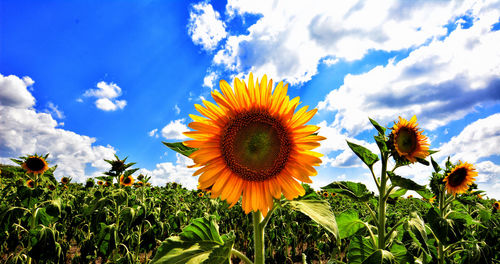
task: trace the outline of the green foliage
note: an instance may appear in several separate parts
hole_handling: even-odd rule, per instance
[[[338,182],[333,182],[326,186],[322,187],[323,190],[348,196],[356,201],[361,201],[359,202],[367,201],[374,196],[372,193],[368,191],[367,187],[364,184],[347,181],[342,181]]]
[[[348,141],[347,142],[348,145],[353,151],[367,166],[371,168],[375,162],[376,163],[379,160],[377,155],[373,153],[368,149],[364,147]]]
[[[185,146],[182,142],[169,143],[167,142],[161,142],[165,145],[176,152],[177,152],[185,156],[189,157],[193,152],[197,150],[196,148],[193,148]]]

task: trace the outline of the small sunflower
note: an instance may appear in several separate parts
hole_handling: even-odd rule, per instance
[[[141,181],[139,181],[136,183],[138,187],[140,187],[144,186],[144,183]]]
[[[477,194],[478,199],[483,199],[482,195],[481,194]]]
[[[396,160],[402,159],[413,163],[417,161],[417,158],[424,159],[429,155],[429,145],[428,138],[422,134],[423,130],[419,130],[416,116],[413,116],[409,122],[406,119],[399,117],[399,121],[393,126],[392,131],[390,137],[391,146],[393,147],[393,154]]]
[[[497,210],[499,210],[500,208],[500,202],[499,201],[495,201],[493,205],[493,207]]]
[[[455,166],[447,176],[443,180],[446,184],[446,188],[448,192],[454,195],[466,192],[468,190],[468,186],[475,181],[474,176],[475,178],[478,174],[473,165],[467,162],[463,163],[459,160],[459,164]]]
[[[273,198],[280,199],[282,194],[289,200],[305,194],[305,190],[299,182],[312,183],[310,176],[315,176],[317,172],[313,166],[319,166],[321,154],[311,151],[320,145],[318,141],[326,139],[315,134],[320,127],[313,125],[304,125],[317,113],[316,109],[308,111],[308,105],[295,112],[300,99],[297,97],[291,100],[287,94],[288,86],[281,82],[273,89],[272,81],[264,75],[262,79],[254,81],[250,72],[248,84],[235,78],[234,89],[224,80],[219,81],[222,93],[216,90],[211,93],[217,105],[207,101],[203,101],[204,106],[195,105],[196,109],[205,117],[190,115],[194,121],[188,125],[193,131],[183,133],[194,140],[184,141],[185,146],[199,149],[189,155],[195,163],[194,167],[202,167],[193,174],[199,176],[199,189],[204,190],[212,189],[211,198],[219,197],[234,206],[242,196],[242,207],[245,213],[261,211],[264,216],[273,206]]]
[[[104,184],[103,181],[100,180],[96,183],[100,186],[102,186]]]
[[[198,194],[198,198],[199,196],[200,198],[204,196],[204,193],[203,192],[199,192]]]
[[[337,196],[337,193],[332,193],[331,196],[333,197]]]
[[[69,183],[70,179],[67,177],[62,177],[61,179],[61,183],[65,185]]]
[[[106,186],[104,187],[108,187],[112,185],[113,184],[109,181],[106,181],[104,185]]]
[[[408,194],[407,199],[413,198],[413,195],[409,195]]]
[[[47,188],[52,191],[55,190],[56,187],[54,186],[56,185],[50,184],[46,186],[48,187]]]
[[[30,179],[31,180],[27,180],[26,182],[26,186],[30,188],[34,188],[35,186],[35,185],[34,181]]]
[[[151,183],[147,182],[145,185],[149,187],[150,185],[151,187]]]
[[[132,186],[134,182],[134,179],[130,175],[125,178],[123,174],[121,177],[120,175],[120,184],[124,186]]]
[[[30,156],[22,163],[21,167],[27,171],[27,173],[38,174],[42,174],[49,169],[48,165],[46,161],[43,157],[36,155],[32,155],[34,156]]]
[[[322,196],[326,198],[327,198],[331,195],[329,193],[325,191],[325,192],[322,193]]]

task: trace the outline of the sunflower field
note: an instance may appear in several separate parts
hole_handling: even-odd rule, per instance
[[[316,191],[310,187],[321,161],[322,154],[314,151],[328,135],[320,135],[319,126],[305,124],[317,113],[305,106],[297,110],[299,99],[287,97],[287,86],[281,82],[274,87],[265,75],[259,82],[250,75],[247,83],[236,78],[232,88],[225,80],[220,83],[221,92],[213,90],[212,95],[216,104],[206,101],[194,107],[202,116],[192,115],[191,130],[184,133],[192,139],[182,142],[164,143],[168,148],[192,159],[199,185],[197,190],[189,190],[176,183],[168,183],[164,186],[152,186],[148,175],[137,174],[136,164],[117,157],[106,161],[111,168],[98,177],[89,179],[84,183],[74,183],[70,177],[54,178],[57,165],[49,165],[49,155],[34,154],[12,159],[17,165],[0,165],[0,259],[5,263],[315,263],[500,263],[500,202],[483,198],[484,194],[474,183],[477,173],[473,164],[466,161],[438,163],[433,159],[428,139],[419,127],[415,116],[408,120],[401,117],[388,129],[369,119],[378,134],[373,137],[380,153],[376,154],[365,147],[351,142],[345,142],[365,165],[373,178],[375,193],[362,183],[336,180]],[[397,168],[409,166],[431,166],[433,171],[427,185],[421,185],[398,173]],[[409,195],[408,190],[417,193],[419,198]]]

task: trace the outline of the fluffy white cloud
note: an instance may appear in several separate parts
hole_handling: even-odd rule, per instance
[[[102,160],[113,158],[114,149],[110,146],[95,145],[95,138],[77,134],[71,131],[57,128],[58,122],[54,120],[51,114],[38,112],[30,107],[34,104],[34,99],[31,94],[26,88],[34,82],[30,79],[25,77],[21,83],[19,78],[11,75],[9,78],[17,83],[16,91],[30,100],[12,105],[9,100],[0,102],[0,161],[3,163],[13,163],[8,159],[24,155],[37,153],[40,154],[50,153],[49,160],[52,165],[57,163],[58,167],[55,173],[55,177],[69,176],[78,182],[83,182],[87,177],[85,168],[103,171],[108,169],[108,165]],[[12,82],[0,82],[0,90],[7,90],[12,88]],[[59,111],[55,104],[54,109]]]
[[[117,100],[116,98],[122,94],[122,90],[117,84],[113,83],[107,83],[102,81],[97,84],[97,89],[90,89],[84,92],[83,96],[89,97],[93,97],[97,98],[95,102],[96,107],[104,111],[114,111],[118,109],[123,109],[127,104],[126,100]]]
[[[212,5],[206,2],[202,2],[192,6],[190,13],[190,17],[188,25],[188,33],[192,39],[195,44],[203,46],[202,48],[209,51],[215,49],[220,41],[225,38],[227,34],[225,28],[225,24],[219,19],[220,17],[219,13],[213,9]]]
[[[203,86],[208,88],[213,89],[214,85],[214,83],[217,79],[219,77],[217,73],[215,72],[210,72],[209,74],[204,77]]]
[[[59,119],[63,119],[65,118],[64,114],[62,110],[60,110],[58,106],[51,102],[48,102],[46,112]]]
[[[154,185],[164,186],[168,182],[175,182],[180,184],[184,187],[190,189],[196,189],[198,182],[198,177],[193,177],[192,175],[196,169],[186,167],[193,164],[192,160],[182,155],[177,153],[175,158],[177,158],[176,163],[168,162],[156,164],[156,168],[152,170],[141,169],[137,172],[146,175],[151,176],[151,183]]]
[[[496,48],[500,40],[500,31],[490,31],[491,25],[497,22],[500,15],[499,9],[480,9],[480,19],[475,21],[472,27],[465,29],[460,26],[443,40],[435,39],[427,46],[423,46],[415,50],[406,58],[396,63],[392,60],[385,66],[378,66],[366,73],[358,75],[347,75],[344,80],[344,84],[338,89],[331,91],[324,100],[317,105],[320,110],[335,112],[336,118],[335,124],[341,126],[351,133],[355,134],[370,127],[367,115],[385,124],[395,119],[395,112],[408,119],[416,113],[422,126],[431,130],[444,125],[453,120],[457,120],[479,107],[493,103],[500,99],[500,59],[500,49]]]
[[[156,128],[154,129],[149,132],[148,131],[148,135],[151,137],[155,137],[158,138],[158,132],[157,134],[158,129]]]
[[[185,119],[179,119],[177,120],[171,121],[171,122],[164,127],[163,127],[161,131],[161,135],[166,139],[179,140],[184,140],[188,138],[181,133],[191,130],[183,123]]]
[[[261,16],[257,22],[248,28],[248,33],[228,36],[225,46],[217,51],[213,59],[214,63],[237,72],[253,71],[258,77],[266,73],[278,81],[283,79],[292,84],[306,82],[317,73],[317,65],[324,57],[333,57],[349,61],[361,59],[370,50],[380,50],[389,51],[406,49],[424,44],[430,39],[446,35],[447,30],[444,26],[451,20],[472,9],[472,13],[486,4],[478,1],[424,1],[402,2],[397,0],[380,2],[372,1],[317,1],[313,3],[305,1],[279,1],[229,0],[225,10],[230,18],[252,14]]]
[[[1,105],[19,108],[25,108],[32,107],[35,103],[35,99],[28,90],[27,88],[31,87],[35,82],[31,78],[26,76],[22,78],[22,79],[14,75],[4,76],[0,73],[0,105]]]

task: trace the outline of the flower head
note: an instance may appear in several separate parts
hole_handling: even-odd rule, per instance
[[[30,188],[34,188],[35,186],[35,184],[33,180],[30,179],[26,181],[26,186]]]
[[[416,116],[414,116],[408,121],[403,118],[399,117],[399,121],[393,126],[390,138],[391,145],[393,149],[393,154],[396,160],[404,160],[413,163],[417,161],[417,158],[424,159],[429,155],[429,147],[428,138],[422,134],[423,130],[419,130]]]
[[[500,202],[499,201],[495,201],[493,205],[494,209],[499,210],[500,208]]]
[[[55,185],[51,184],[49,184],[48,183],[47,188],[52,191],[55,190],[56,186],[55,188]]]
[[[61,183],[65,185],[69,183],[70,179],[67,177],[62,177],[61,179]]]
[[[100,180],[96,183],[100,186],[104,185],[103,184],[103,181]]]
[[[134,182],[134,179],[130,175],[126,177],[123,176],[125,175],[121,175],[120,178],[120,184],[124,186],[132,186]]]
[[[109,181],[106,181],[104,185],[106,186],[104,187],[108,187],[112,185],[113,184]]]
[[[33,155],[25,159],[24,163],[22,163],[21,167],[27,171],[29,173],[38,174],[42,174],[49,169],[48,165],[46,161],[43,157],[37,155]]]
[[[463,163],[459,160],[459,164],[454,167],[453,168],[450,173],[449,172],[443,181],[446,183],[446,190],[450,193],[454,195],[466,192],[471,184],[475,181],[475,178],[478,174],[473,165],[467,162]]]
[[[184,141],[185,145],[198,149],[190,155],[198,169],[193,175],[199,175],[199,188],[203,190],[211,190],[211,198],[220,197],[232,206],[242,197],[242,206],[245,212],[260,211],[265,215],[273,205],[273,198],[279,199],[283,193],[286,199],[292,199],[306,193],[298,181],[311,183],[310,176],[315,176],[317,173],[313,166],[318,166],[322,155],[311,150],[319,146],[318,141],[326,139],[315,134],[320,127],[305,124],[316,114],[316,108],[307,112],[308,106],[303,107],[295,113],[300,98],[291,99],[286,95],[288,86],[281,82],[272,90],[272,80],[268,81],[265,75],[259,83],[250,72],[248,85],[236,77],[234,81],[234,89],[224,80],[220,81],[221,92],[213,90],[212,95],[217,105],[207,101],[203,101],[204,106],[195,104],[195,108],[205,117],[191,115],[194,121],[188,126],[196,131],[183,133],[194,140]]]
[[[204,193],[203,192],[199,192],[197,195],[199,196],[197,197],[201,197],[200,198],[204,196]]]

